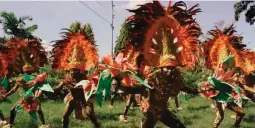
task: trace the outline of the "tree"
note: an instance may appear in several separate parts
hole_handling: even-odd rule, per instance
[[[245,16],[246,17],[245,21],[248,23],[250,23],[250,25],[253,25],[255,21],[255,1],[239,1],[241,2],[237,2],[234,6],[235,12],[235,20],[238,21],[240,17],[240,14],[245,11],[246,11]]]
[[[87,34],[87,38],[92,41],[95,42],[94,35],[92,28],[90,24],[86,24],[82,27],[85,27],[83,28],[86,34]]]
[[[8,38],[4,36],[5,37],[0,37],[0,44],[3,44],[9,40]]]
[[[117,40],[116,39],[116,44],[115,48],[114,53],[117,54],[122,50],[124,49],[125,45],[125,41],[126,41],[128,36],[129,30],[131,27],[132,26],[128,26],[125,21],[122,25],[122,27],[120,31],[120,34]]]
[[[39,27],[36,25],[26,26],[26,22],[24,21],[32,21],[32,17],[28,16],[17,17],[11,12],[5,12],[5,11],[0,13],[0,23],[2,23],[4,32],[8,35],[10,36],[14,36],[20,39],[39,39],[31,34]]]
[[[87,39],[93,42],[94,43],[95,43],[94,34],[92,28],[90,24],[84,24],[83,27],[81,23],[76,21],[77,22],[73,22],[70,26],[69,31],[73,33],[82,32],[86,38]]]

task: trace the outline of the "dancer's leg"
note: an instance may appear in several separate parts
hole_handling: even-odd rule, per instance
[[[240,124],[242,120],[245,115],[245,113],[242,108],[237,105],[234,103],[229,103],[227,107],[229,109],[235,112],[236,114],[236,120],[235,125],[236,127],[240,127]]]
[[[43,125],[45,125],[45,121],[44,114],[41,108],[41,103],[39,106],[39,111],[38,109],[37,113],[42,124]]]
[[[175,115],[171,112],[168,110],[164,110],[166,111],[162,112],[161,116],[160,121],[167,126],[173,128],[186,128],[184,124],[175,116],[177,115]]]
[[[151,112],[154,110],[150,110],[152,111],[149,111],[145,113],[144,114],[144,119],[142,123],[142,128],[154,128],[155,125],[159,119],[157,116],[158,116],[155,112]]]
[[[224,111],[222,107],[222,103],[221,103],[214,101],[215,108],[216,112],[216,118],[213,125],[213,128],[218,128],[220,124],[224,118]]]
[[[68,102],[67,103],[63,117],[63,128],[68,128],[69,122],[69,117],[75,108],[75,101],[72,99]]]
[[[0,118],[3,122],[5,119],[2,111],[0,109]]]
[[[10,127],[12,127],[14,123],[16,115],[16,110],[15,110],[17,106],[20,102],[22,100],[20,100],[11,108],[10,113]]]
[[[86,114],[88,118],[89,118],[96,128],[99,128],[100,127],[100,123],[98,122],[94,111],[94,107],[93,103],[87,103],[86,106],[85,110],[86,108]]]

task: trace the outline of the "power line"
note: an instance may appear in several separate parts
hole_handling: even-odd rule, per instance
[[[80,4],[81,3],[90,10],[102,19],[111,25],[113,24],[99,14],[87,5],[82,1],[80,0]]]
[[[100,6],[101,7],[104,9],[105,9],[99,1],[96,1]]]

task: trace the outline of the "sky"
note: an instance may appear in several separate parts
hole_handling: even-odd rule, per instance
[[[0,11],[13,12],[15,15],[20,16],[28,15],[33,17],[33,21],[27,24],[37,24],[39,28],[35,31],[34,35],[40,37],[43,41],[45,46],[52,45],[50,42],[56,40],[61,39],[60,34],[62,28],[68,28],[72,22],[77,21],[84,23],[90,23],[92,26],[95,35],[95,39],[98,46],[100,58],[108,53],[111,53],[111,43],[112,37],[111,32],[111,28],[110,24],[100,18],[78,1],[0,1]],[[233,6],[236,1],[189,1],[185,3],[190,7],[198,3],[203,12],[199,13],[195,16],[202,29],[203,33],[207,34],[207,31],[213,29],[216,22],[223,20],[228,24],[234,23],[234,10]],[[133,15],[125,9],[130,9],[135,8],[137,4],[142,4],[150,1],[135,1],[114,1],[115,6],[114,9],[114,42],[119,35],[121,25],[128,16]],[[238,22],[235,22],[237,32],[244,37],[244,43],[248,44],[248,48],[253,49],[255,48],[255,40],[254,35],[255,25],[250,25],[244,21],[244,13]],[[111,21],[111,1],[85,1],[83,2],[95,11],[109,21]],[[161,1],[163,5],[167,6],[168,2],[166,1]],[[3,36],[4,34],[2,30],[0,30],[0,36]]]

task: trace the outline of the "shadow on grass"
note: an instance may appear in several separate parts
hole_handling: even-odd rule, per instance
[[[249,116],[245,116],[244,120],[243,118],[244,122],[251,123],[255,122],[255,115],[247,115]]]
[[[53,122],[55,123],[53,124],[62,124],[62,117],[60,118],[54,118],[50,121]]]
[[[254,107],[255,103],[249,103],[245,105],[245,109],[246,108]]]
[[[182,122],[187,126],[188,125],[192,125],[193,123],[194,118],[195,119],[198,119],[201,118],[197,115],[193,115],[188,117],[183,117],[184,121]]]
[[[22,122],[18,122],[14,123],[14,128],[16,124],[16,127],[29,128],[37,128],[41,125],[36,123],[38,122],[34,121],[30,120],[32,121],[30,121],[26,123]]]
[[[119,116],[123,113],[118,113],[110,114],[112,113],[108,114],[98,113],[97,117],[98,119],[107,121],[108,119],[108,121],[111,120],[116,121],[114,120],[119,120]]]
[[[204,110],[210,108],[210,106],[206,105],[206,106],[193,107],[189,107],[186,109],[193,111],[191,110],[196,111]]]

